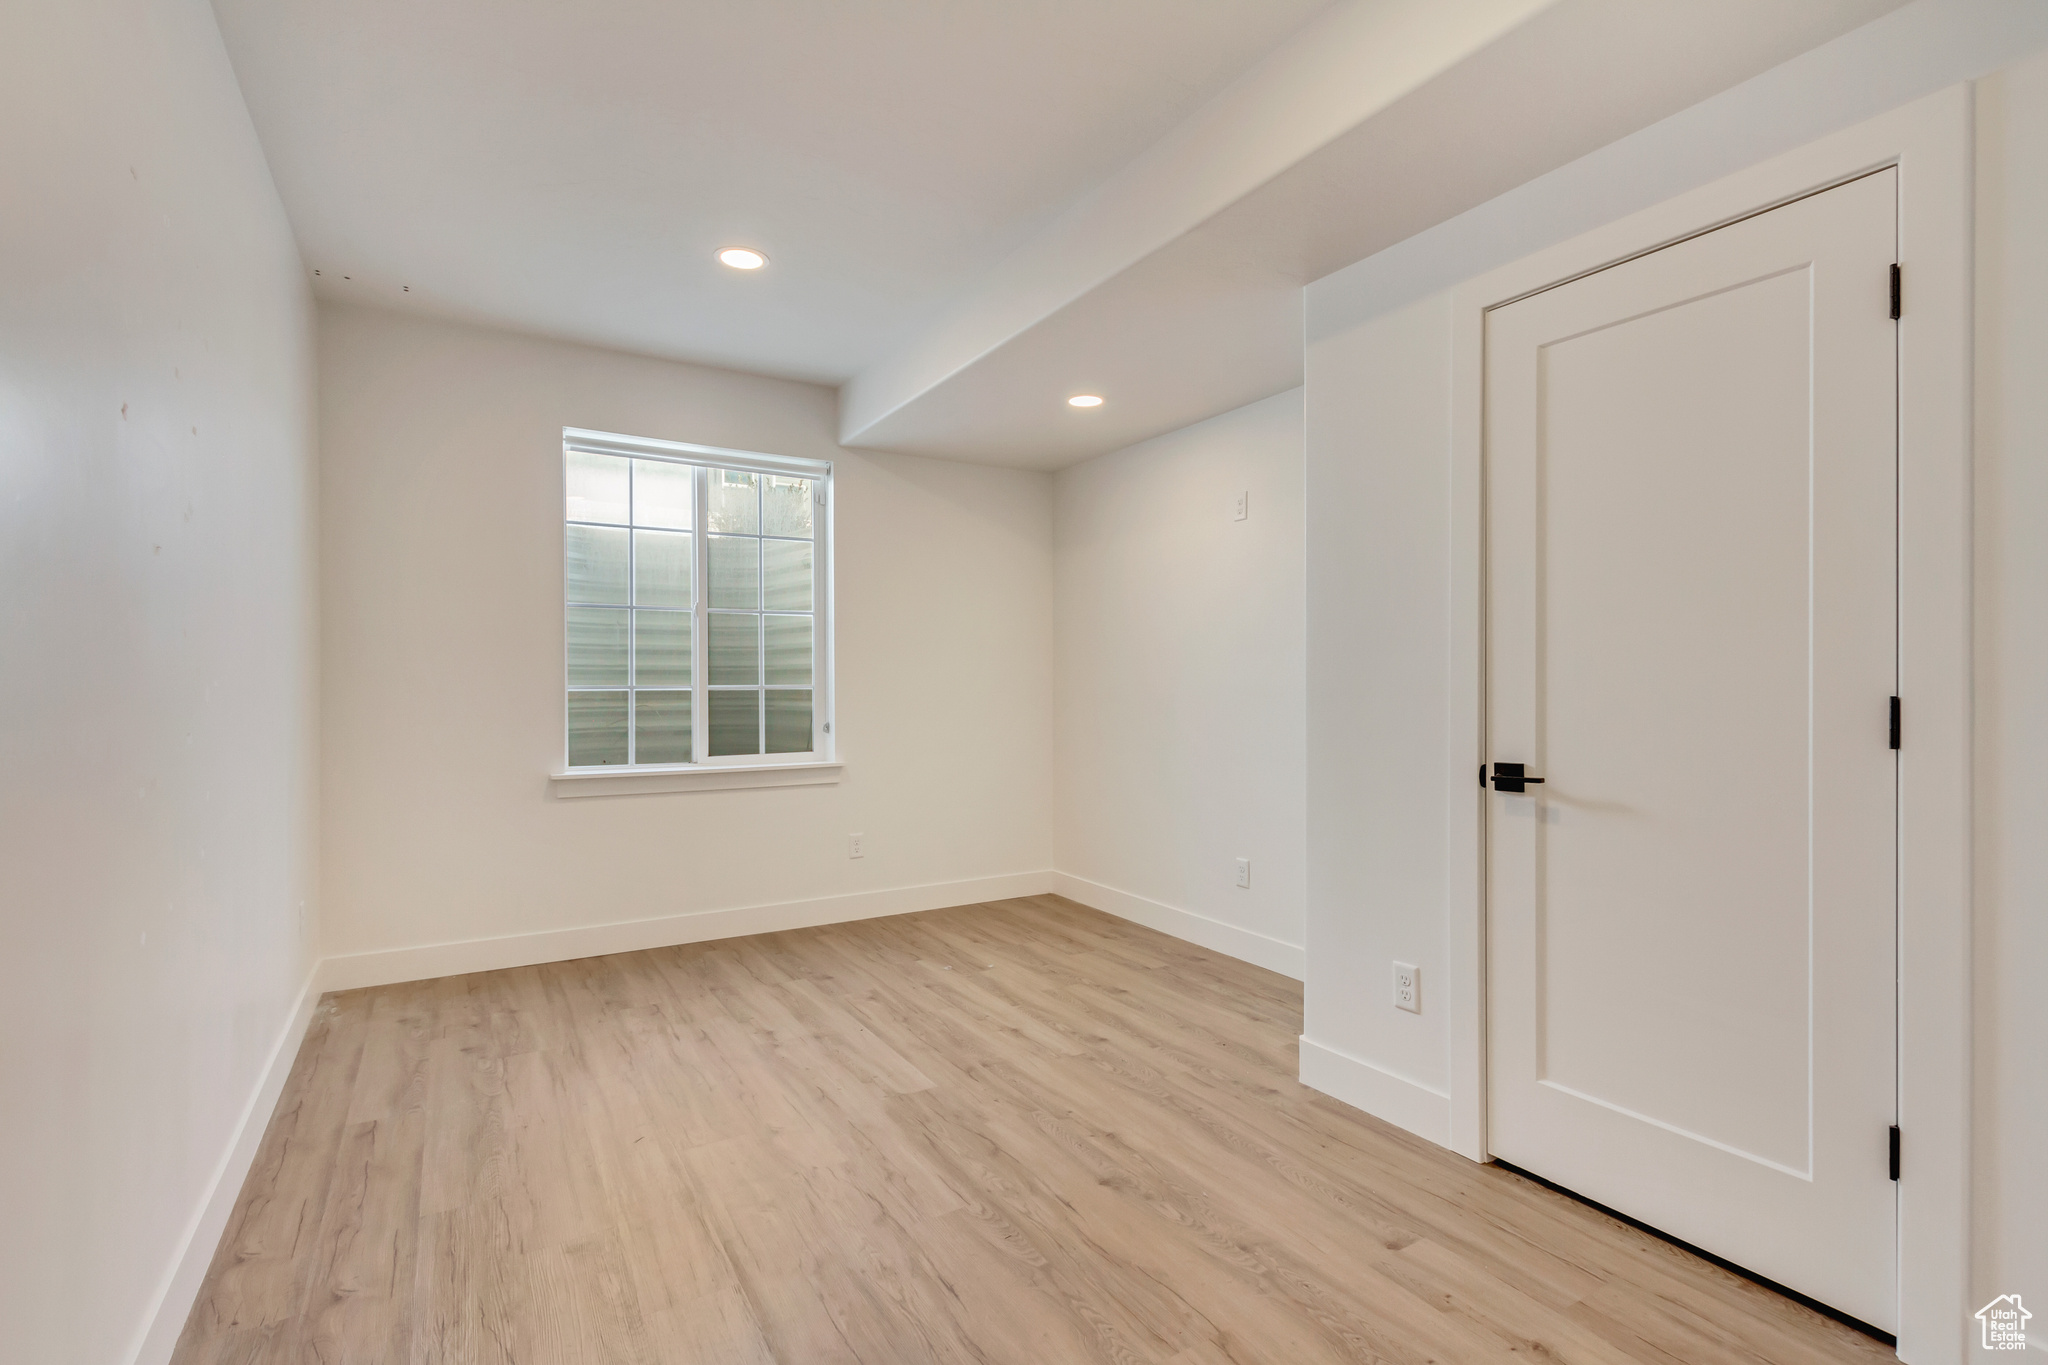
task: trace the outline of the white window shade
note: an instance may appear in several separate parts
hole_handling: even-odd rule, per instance
[[[771,473],[788,473],[809,478],[829,478],[832,468],[831,462],[623,435],[590,430],[569,428],[564,430],[564,450],[623,456],[641,456],[692,464]]]

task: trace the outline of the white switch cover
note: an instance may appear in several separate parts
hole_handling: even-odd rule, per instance
[[[864,857],[864,834],[860,833],[849,834],[848,858],[857,859]]]
[[[1249,859],[1239,857],[1236,861],[1236,886],[1240,888],[1249,889],[1251,884],[1251,867]]]
[[[1396,1008],[1420,1014],[1419,969],[1414,965],[1396,961],[1393,965],[1394,979],[1394,1003]]]
[[[1248,492],[1240,492],[1236,496],[1234,504],[1234,519],[1242,521],[1248,519]]]

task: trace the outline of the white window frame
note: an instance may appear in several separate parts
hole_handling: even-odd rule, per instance
[[[683,465],[693,469],[692,526],[691,722],[693,762],[650,765],[634,762],[634,632],[628,627],[628,681],[623,688],[571,688],[568,682],[568,628],[567,557],[563,557],[561,743],[559,765],[551,780],[557,796],[605,795],[631,791],[818,783],[837,780],[834,723],[832,579],[832,462],[573,428],[564,428],[562,450],[563,496],[557,503],[562,528],[582,524],[567,518],[567,464],[573,452]],[[801,478],[813,481],[813,605],[812,742],[809,751],[715,756],[709,754],[709,696],[715,688],[709,682],[706,642],[713,609],[708,605],[708,534],[709,480],[718,469]],[[626,691],[629,763],[572,767],[568,763],[568,698],[574,690]],[[765,746],[767,695],[782,685],[767,684],[765,640],[758,650],[761,682],[731,688],[758,692],[762,703],[761,734]],[[627,581],[632,582],[635,534],[628,528]],[[763,605],[753,613],[760,631],[771,614]]]

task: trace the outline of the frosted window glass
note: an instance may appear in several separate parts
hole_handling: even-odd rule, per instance
[[[759,558],[761,542],[752,538],[718,535],[708,537],[708,605],[715,609],[758,610],[760,606]]]
[[[620,457],[570,451],[565,462],[566,520],[625,524],[628,519],[628,485],[630,461]]]
[[[755,615],[712,613],[707,615],[707,681],[713,685],[755,685],[760,683],[758,637],[759,617]]]
[[[737,471],[712,469],[708,477],[710,492],[706,530],[716,532],[759,535],[759,479],[755,474]]]
[[[691,614],[687,611],[657,611],[642,610],[634,612],[634,681],[637,686],[686,687],[691,686]]]
[[[708,752],[713,757],[761,753],[759,714],[760,691],[748,690],[708,692],[709,723]]]
[[[813,489],[811,480],[770,475],[763,478],[763,535],[813,539]]]
[[[567,613],[567,681],[569,686],[624,686],[627,681],[627,611],[615,608],[570,607]]]
[[[763,540],[765,606],[771,610],[812,611],[813,549],[811,542]]]
[[[688,608],[692,604],[691,585],[693,559],[690,534],[653,530],[635,530],[634,535],[634,604],[640,606]]]
[[[691,530],[695,469],[691,466],[641,460],[634,461],[633,518],[634,525],[685,530]]]
[[[627,600],[627,530],[570,525],[565,528],[567,601],[583,603],[625,604]]]
[[[567,694],[568,764],[573,767],[625,764],[627,760],[627,693],[623,691],[571,692]]]
[[[634,701],[635,747],[633,760],[640,764],[686,763],[691,761],[691,694],[687,691],[637,690]]]
[[[770,684],[807,685],[812,682],[812,619],[808,616],[771,616],[764,617],[765,664],[765,681]]]
[[[808,689],[770,689],[766,694],[767,753],[799,753],[812,751],[812,692]]]

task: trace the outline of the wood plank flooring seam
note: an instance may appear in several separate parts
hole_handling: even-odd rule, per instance
[[[1891,1359],[1876,1341],[1509,1172],[1476,1165],[1307,1089],[1296,1080],[1299,982],[1043,894],[902,916],[338,993],[321,1001],[176,1351],[173,1365],[1325,1365],[1508,1365],[1830,1365]]]

